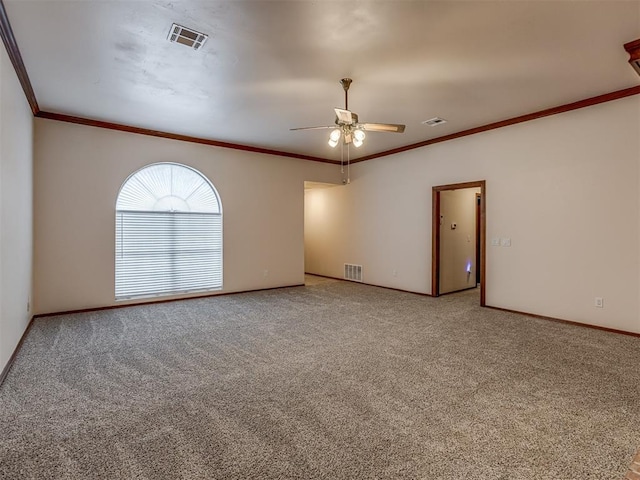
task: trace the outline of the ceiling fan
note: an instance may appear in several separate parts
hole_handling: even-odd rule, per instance
[[[397,124],[375,123],[359,123],[358,115],[348,110],[348,91],[353,79],[348,78],[344,78],[339,81],[345,91],[345,109],[335,108],[336,118],[335,125],[323,126],[293,128],[289,130],[333,129],[329,137],[329,144],[332,148],[337,146],[341,138],[346,145],[353,143],[354,147],[360,147],[363,143],[365,136],[365,131],[403,133],[405,129],[405,125]]]

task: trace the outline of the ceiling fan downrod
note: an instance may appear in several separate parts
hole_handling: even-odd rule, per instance
[[[345,110],[348,110],[348,90],[352,82],[352,78],[344,78],[340,80],[340,84],[341,84],[344,90],[345,94]]]

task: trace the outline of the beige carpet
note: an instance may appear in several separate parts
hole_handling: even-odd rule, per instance
[[[606,480],[623,478],[640,441],[640,340],[635,338],[479,308],[475,290],[436,299],[340,281],[310,278],[308,286],[98,312],[37,319],[0,393],[0,478],[15,479],[467,479]]]

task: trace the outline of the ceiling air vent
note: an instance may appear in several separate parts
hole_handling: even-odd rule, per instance
[[[168,38],[170,41],[182,44],[197,50],[203,46],[208,37],[208,35],[187,28],[174,23],[171,28]]]
[[[633,41],[628,43],[623,46],[627,52],[630,55],[629,62],[640,76],[640,39]]]
[[[446,120],[442,118],[438,117],[434,117],[434,118],[427,120],[426,120],[421,123],[432,127],[435,126],[446,123]]]

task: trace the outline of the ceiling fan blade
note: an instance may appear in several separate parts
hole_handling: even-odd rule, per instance
[[[353,123],[353,119],[352,112],[348,110],[338,108],[334,108],[335,111],[337,119],[337,123],[342,124],[351,124]]]
[[[327,129],[333,129],[338,128],[334,125],[330,126],[321,126],[305,127],[291,128],[290,131],[299,130],[308,130]]]
[[[368,123],[365,123],[361,125],[364,130],[369,131],[389,132],[396,133],[403,133],[405,129],[405,125],[397,124]]]

